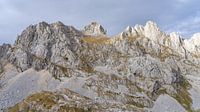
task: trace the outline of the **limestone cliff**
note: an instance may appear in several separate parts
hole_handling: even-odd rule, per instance
[[[78,30],[72,26],[67,26],[60,22],[49,24],[45,22],[41,22],[35,25],[31,25],[24,30],[18,37],[14,45],[3,44],[0,48],[0,109],[7,111],[38,111],[49,112],[75,111],[85,111],[102,112],[109,111],[113,112],[122,111],[137,111],[141,112],[150,111],[156,112],[165,111],[198,111],[200,108],[200,65],[200,43],[198,42],[200,35],[196,34],[190,39],[184,39],[179,35],[175,33],[167,34],[161,31],[153,21],[148,21],[145,26],[139,25],[132,27],[128,27],[121,33],[112,37],[107,37],[105,28],[96,22],[92,22],[81,30]]]

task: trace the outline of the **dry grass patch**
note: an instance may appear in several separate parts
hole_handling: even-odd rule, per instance
[[[106,37],[88,37],[90,36],[82,38],[82,41],[90,44],[106,44],[110,38]]]

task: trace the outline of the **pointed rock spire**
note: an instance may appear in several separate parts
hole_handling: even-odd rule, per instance
[[[121,37],[130,37],[138,35],[137,34],[136,30],[133,28],[133,27],[129,26],[121,33],[120,34]]]
[[[194,35],[190,38],[193,39],[199,39],[200,41],[200,33],[197,33],[193,34]]]
[[[156,23],[152,21],[148,21],[144,27],[144,31],[145,35],[146,36],[150,38],[154,38],[156,39],[159,34],[161,34],[161,33]],[[154,40],[155,39],[153,39],[153,40]]]
[[[184,40],[185,46],[186,49],[191,52],[192,51],[198,51],[199,53],[200,49],[199,50],[200,46],[200,33],[197,33],[193,34],[193,35],[190,39],[186,39]]]
[[[164,43],[162,41],[166,36],[166,34],[160,30],[156,23],[152,21],[148,21],[144,27],[144,36],[149,38],[150,39],[159,43]]]
[[[93,35],[97,36],[102,35],[106,35],[107,31],[103,28],[103,26],[96,22],[93,22],[88,25],[84,27],[83,32],[84,33],[87,35]]]
[[[152,21],[148,21],[144,27],[146,29],[150,29],[156,31],[160,31],[156,23]]]

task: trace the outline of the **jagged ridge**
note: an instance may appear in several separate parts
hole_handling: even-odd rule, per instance
[[[150,21],[145,26],[137,25],[134,27],[127,27],[123,32],[118,35],[111,37],[106,36],[106,30],[99,24],[95,22],[92,23],[80,31],[71,26],[66,26],[60,22],[49,24],[45,22],[30,26],[20,34],[14,45],[6,45],[0,46],[0,52],[2,65],[0,67],[1,68],[3,77],[9,76],[9,70],[4,68],[9,64],[14,66],[11,68],[16,68],[19,74],[17,80],[22,80],[26,76],[32,79],[32,73],[39,74],[35,76],[40,77],[41,71],[48,71],[49,73],[48,77],[52,76],[56,79],[42,79],[48,81],[47,86],[48,89],[40,88],[42,89],[34,89],[31,94],[43,90],[51,91],[63,88],[76,92],[82,96],[88,97],[91,100],[101,106],[95,109],[102,111],[120,111],[124,110],[131,111],[145,111],[150,110],[157,111],[160,106],[156,107],[156,100],[163,95],[167,95],[177,101],[180,108],[176,111],[190,111],[198,109],[193,107],[193,99],[190,95],[190,90],[194,89],[193,83],[189,79],[199,73],[199,51],[198,34],[194,35],[191,39],[185,40],[175,33],[169,35],[159,30],[159,29],[155,23]],[[3,89],[5,91],[0,93],[1,104],[2,108],[10,107],[17,103],[30,94],[27,94],[17,99],[17,96],[12,94],[7,88],[20,88],[13,82],[14,84],[5,83]],[[37,111],[45,111],[57,109],[59,110],[62,104],[56,104],[47,109],[43,107],[46,104],[41,104]],[[2,100],[8,92],[15,100],[10,99]],[[14,81],[9,79],[3,78],[0,82]],[[48,87],[52,83],[55,88],[53,89]],[[32,82],[38,82],[39,79],[34,78]],[[29,70],[33,68],[39,72]],[[35,99],[33,102],[29,102],[30,104],[34,104]]]

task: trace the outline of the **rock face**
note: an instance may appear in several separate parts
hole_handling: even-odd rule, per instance
[[[92,22],[92,23],[86,26],[85,26],[83,30],[84,34],[88,35],[97,36],[105,36],[107,32],[103,27],[103,26],[96,22]]]
[[[60,22],[50,24],[43,22],[35,25],[31,25],[20,34],[13,46],[4,44],[0,48],[0,109],[6,111],[26,111],[61,112],[65,110],[76,111],[93,111],[102,112],[109,111],[113,112],[122,111],[137,111],[141,112],[150,111],[198,111],[200,102],[193,98],[200,98],[200,75],[199,77],[200,69],[200,56],[198,39],[200,37],[197,33],[189,40],[182,39],[181,36],[175,33],[167,34],[159,30],[158,26],[154,22],[150,21],[145,26],[137,25],[134,27],[128,27],[120,34],[110,38],[106,36],[106,30],[100,24],[93,22],[81,31],[71,26],[67,26]],[[164,106],[173,103],[173,109]]]

